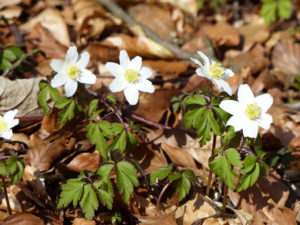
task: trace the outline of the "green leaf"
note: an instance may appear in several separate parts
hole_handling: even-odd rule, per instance
[[[95,99],[91,101],[88,108],[88,116],[91,117],[93,113],[94,112],[95,112],[98,106],[99,100],[97,99]]]
[[[57,207],[58,208],[66,207],[67,206],[73,201],[73,206],[76,207],[78,203],[82,196],[83,192],[83,187],[85,184],[85,182],[79,179],[69,179],[65,185],[63,185],[62,190],[61,194],[60,192],[60,198]]]
[[[226,133],[223,137],[221,143],[222,141],[222,146],[225,147],[231,147],[236,148],[240,145],[241,133],[239,132],[230,131]]]
[[[120,193],[123,197],[124,201],[127,203],[129,202],[130,196],[133,192],[133,188],[138,186],[139,184],[137,177],[137,172],[136,170],[130,163],[126,162],[119,162],[116,167],[116,179],[118,188]]]
[[[220,120],[221,122],[222,120],[225,125],[228,120],[230,116],[231,115],[220,108],[216,107],[213,107],[213,110],[217,116]]]
[[[127,133],[127,149],[129,150],[133,150],[136,146],[138,144],[138,140],[136,138],[132,133],[128,132]]]
[[[48,92],[49,88],[48,90],[48,85],[46,83],[42,82],[39,84],[40,90],[38,96],[38,103],[39,105],[47,115],[49,112],[49,107],[47,101]]]
[[[260,167],[258,163],[255,163],[255,166],[252,171],[251,171],[243,176],[239,181],[240,184],[239,185],[237,189],[238,192],[245,190],[254,185],[258,179],[260,174]]]
[[[74,117],[75,105],[76,105],[74,100],[72,100],[72,102],[64,109],[58,113],[60,123],[64,123],[73,119]]]
[[[184,100],[184,104],[187,105],[193,105],[191,104],[200,105],[205,105],[206,103],[205,99],[202,95],[198,94],[194,94],[196,95],[187,96]]]
[[[182,176],[178,183],[176,189],[176,193],[177,191],[179,201],[183,200],[184,196],[185,198],[188,193],[189,193],[191,186],[190,180],[185,176]]]
[[[197,179],[194,173],[192,172],[194,171],[187,170],[183,172],[182,175],[183,176],[189,179],[190,181],[195,182],[196,182]]]
[[[18,57],[16,58],[21,58],[25,53],[24,52],[20,47],[16,46],[12,46],[8,49],[10,50]]]
[[[224,181],[232,191],[235,187],[235,183],[233,179],[234,178],[238,176],[233,172],[231,167],[230,164],[225,156],[225,154],[214,159],[209,163],[210,169]]]
[[[159,180],[163,180],[169,175],[173,168],[173,165],[170,165],[166,167],[159,168],[151,173],[150,176],[150,183],[153,184],[154,184],[157,179]]]
[[[95,214],[95,210],[97,210],[99,206],[99,202],[98,201],[97,196],[91,184],[86,184],[85,186],[84,184],[84,189],[83,196],[80,202],[80,205],[84,213],[85,213],[85,217],[90,220],[91,219],[93,218]]]
[[[15,157],[10,157],[8,158],[0,161],[0,174],[1,176],[5,176],[5,177],[13,175],[16,171],[17,173],[17,162],[16,164],[17,158]]]
[[[116,105],[116,102],[117,96],[112,94],[109,94],[106,98],[108,102],[114,105]]]
[[[124,130],[124,127],[119,123],[109,123],[108,121],[102,120],[103,121],[99,121],[99,125],[101,129],[104,136],[108,138],[111,138],[117,135]]]
[[[261,15],[264,19],[267,24],[274,22],[276,20],[277,2],[278,1],[272,0],[265,0],[262,6],[260,13]]]
[[[119,151],[124,152],[126,148],[126,132],[124,131],[109,145],[107,149],[110,150],[121,150]]]
[[[110,180],[110,177],[111,171],[114,167],[116,165],[110,164],[105,164],[103,165],[98,169],[96,173],[100,176],[102,180],[106,185],[106,190],[108,190],[108,191],[112,197],[113,195],[114,197],[114,193],[112,184]]]
[[[56,98],[55,102],[56,100],[55,106],[56,108],[61,109],[65,108],[65,107],[73,102],[76,103],[73,100],[73,98],[68,98],[64,96],[60,97]]]
[[[9,49],[5,49],[7,50],[4,50],[3,55],[4,58],[11,62],[12,62],[17,59],[17,57],[14,53],[14,52]]]
[[[204,113],[206,109],[205,107],[201,107],[203,108],[198,108],[193,110],[189,112],[184,115],[185,122],[185,126],[186,128],[190,128],[193,127],[197,129],[197,128],[205,118],[206,117],[202,116],[202,113]]]
[[[107,159],[106,145],[106,141],[101,131],[98,123],[91,123],[86,126],[87,133],[87,137],[91,143],[96,145],[96,148],[100,153],[105,160]]]
[[[168,178],[169,180],[174,181],[179,179],[183,176],[182,175],[180,172],[176,171],[175,171],[169,175]]]
[[[217,122],[214,117],[213,112],[211,110],[207,110],[208,112],[208,117],[207,117],[210,124],[212,130],[216,135],[221,136],[221,133],[220,128]]]
[[[279,16],[283,19],[288,19],[292,16],[293,4],[291,0],[279,0],[278,3],[278,10]]]
[[[111,210],[112,209],[113,199],[113,198],[107,191],[100,189],[99,188],[98,193],[99,199],[102,205],[107,207],[107,208]]]
[[[251,171],[254,167],[256,162],[256,157],[254,156],[247,156],[244,161],[244,168],[239,171],[242,173],[247,173]]]
[[[229,148],[231,149],[227,149],[225,152],[226,157],[230,164],[237,167],[242,167],[243,165],[241,159],[240,153],[235,149],[233,148]]]

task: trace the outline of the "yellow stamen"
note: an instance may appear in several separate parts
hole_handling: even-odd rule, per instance
[[[78,78],[81,74],[81,70],[77,67],[75,66],[71,66],[67,69],[67,73],[70,79],[74,80]]]
[[[225,72],[220,63],[215,62],[210,66],[209,71],[209,72],[212,78],[217,79],[221,79],[223,76]]]
[[[3,133],[7,131],[8,129],[8,125],[6,121],[2,120],[0,120],[0,133]]]
[[[139,72],[133,69],[127,69],[125,72],[125,80],[129,83],[134,83],[138,81],[139,77]]]
[[[245,113],[248,119],[253,120],[258,120],[260,117],[261,113],[261,109],[258,105],[257,103],[251,103],[246,106]]]

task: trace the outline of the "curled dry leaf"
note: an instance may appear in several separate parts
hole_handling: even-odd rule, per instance
[[[281,41],[277,43],[273,51],[272,56],[272,63],[276,70],[283,72],[276,77],[284,84],[285,88],[288,88],[293,82],[295,78],[300,72],[300,44],[297,44],[292,41],[288,40],[284,41]]]
[[[10,216],[5,220],[0,223],[3,225],[39,225],[44,225],[44,222],[38,217],[28,213],[18,213]]]
[[[77,172],[86,171],[92,171],[98,168],[100,165],[101,158],[99,152],[97,151],[95,151],[91,153],[82,153],[78,155],[69,163],[68,163],[67,167],[72,170]]]
[[[135,6],[134,6],[129,9],[130,14],[134,17],[135,20],[148,27],[157,33],[160,37],[164,39],[171,40],[176,36],[176,29],[174,21],[172,20],[172,16],[169,10],[165,9],[167,8],[160,7],[156,5],[143,4],[139,4]]]
[[[235,46],[239,45],[240,41],[240,35],[237,29],[236,29],[229,24],[222,22],[218,22],[217,24],[210,26],[206,27],[206,28],[204,31],[205,35],[206,35],[215,42],[219,46]]]
[[[16,5],[22,2],[22,0],[1,0],[0,3],[0,9],[4,8],[6,6]]]
[[[42,78],[19,79],[12,81],[6,78],[0,77],[0,114],[3,114],[8,111],[14,109],[19,109],[17,116],[32,115],[41,115],[42,113],[39,107],[37,99],[38,99],[39,86],[38,85]]]
[[[166,48],[150,39],[146,37],[140,36],[142,37],[133,37],[123,34],[118,34],[120,35],[115,35],[107,38],[101,43],[105,45],[117,47],[121,50],[125,50],[131,55],[138,55],[142,57],[151,57],[166,58],[170,58],[174,57],[172,53]]]
[[[175,212],[170,212],[172,213],[168,213],[161,215],[159,215],[154,217],[148,216],[144,218],[138,217],[138,218],[140,221],[139,225],[160,225],[164,224],[171,225],[178,225],[175,218]]]
[[[96,222],[94,221],[87,220],[84,218],[75,218],[73,221],[72,225],[96,225]]]
[[[22,212],[22,206],[19,200],[16,196],[18,195],[21,190],[15,185],[13,185],[7,189],[9,202],[10,204],[11,210],[14,212]],[[0,209],[3,210],[7,210],[7,202],[6,202],[4,193],[2,192],[0,195]]]
[[[65,46],[69,46],[70,44],[70,39],[67,26],[59,11],[55,9],[51,8],[47,8],[37,16],[33,18],[28,22],[20,26],[20,29],[25,30],[29,32],[30,31],[34,28],[36,24],[40,24],[49,31],[56,41]]]

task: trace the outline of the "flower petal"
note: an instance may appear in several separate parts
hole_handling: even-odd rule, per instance
[[[121,50],[120,53],[119,58],[121,67],[122,65],[124,69],[125,68],[126,68],[130,61],[130,59],[126,51],[127,50]]]
[[[264,94],[260,95],[256,97],[255,98],[255,102],[259,105],[263,112],[265,112],[270,108],[273,103],[273,97],[269,94]]]
[[[137,56],[133,58],[129,63],[127,68],[129,69],[133,69],[137,71],[140,71],[142,64],[142,58],[139,56]]]
[[[241,117],[237,116],[232,116],[227,122],[226,126],[233,126],[235,131],[235,132],[240,131],[243,127],[241,119]]]
[[[105,66],[111,74],[115,76],[115,77],[119,77],[123,76],[124,72],[124,70],[122,66],[116,63],[109,62],[105,64]]]
[[[124,91],[125,97],[127,101],[128,101],[130,105],[136,105],[138,101],[138,95],[139,97],[138,89],[133,85],[131,85],[127,87]]]
[[[229,84],[225,81],[221,79],[213,79],[214,82],[213,82],[219,90],[224,90],[230,97],[232,94],[232,90]]]
[[[65,83],[64,88],[66,97],[70,97],[73,96],[77,89],[78,85],[79,84],[75,81],[70,79]]]
[[[241,111],[241,107],[239,102],[232,100],[224,100],[219,104],[220,108],[230,114],[235,115],[239,115]]]
[[[65,61],[61,60],[54,59],[52,60],[51,61],[50,66],[52,69],[54,71],[58,73],[59,73],[63,66],[64,62]]]
[[[206,72],[202,69],[204,68],[198,68],[197,70],[196,68],[196,73],[199,77],[200,76],[204,77],[210,80],[212,80],[212,78],[211,77],[206,74],[208,73],[204,73]]]
[[[68,50],[65,57],[65,62],[68,64],[75,64],[78,58],[78,56],[77,47],[75,46],[70,46]]]
[[[153,76],[153,74],[152,70],[147,67],[142,67],[140,71],[140,74],[142,78],[147,79]]]
[[[16,108],[15,110],[11,110],[6,112],[3,117],[3,120],[7,122],[7,123],[11,123],[14,119],[14,118],[18,112],[18,111]]]
[[[210,59],[201,51],[199,51],[197,52],[202,59],[203,61],[204,67],[209,67],[211,64]]]
[[[87,52],[85,52],[81,54],[79,59],[76,64],[79,68],[83,69],[86,68],[89,63],[90,57],[89,53]]]
[[[117,78],[115,79],[110,83],[109,88],[111,92],[117,92],[122,91],[125,87],[126,86],[122,79],[121,78]]]
[[[82,69],[81,71],[82,71],[81,77],[80,75],[78,79],[77,77],[77,81],[81,83],[90,84],[95,84],[96,82],[96,76],[90,71],[86,69]]]
[[[153,93],[155,90],[154,85],[153,87],[152,82],[148,81],[150,80],[142,79],[137,85],[138,90],[144,92]]]
[[[67,79],[68,78],[64,75],[59,73],[58,74],[54,76],[54,77],[51,81],[51,85],[54,89],[55,88],[62,86],[66,83]]]
[[[250,88],[247,84],[244,84],[240,85],[238,92],[238,101],[244,104],[252,103],[254,100],[254,96]]]
[[[0,136],[8,140],[12,138],[13,134],[12,130],[10,128],[9,130],[2,134]]]
[[[263,113],[261,117],[261,120],[259,120],[259,126],[265,129],[269,129],[271,124],[273,121],[273,120],[272,116],[266,113]]]
[[[194,58],[191,57],[190,59],[196,64],[202,67],[203,67],[203,65],[198,59]]]
[[[224,74],[223,78],[224,77],[223,79],[227,79],[234,76],[235,75],[233,71],[229,69],[224,69],[225,74]]]
[[[258,123],[253,121],[247,120],[249,121],[241,121],[239,122],[243,123],[243,134],[245,137],[256,138],[258,133]]]

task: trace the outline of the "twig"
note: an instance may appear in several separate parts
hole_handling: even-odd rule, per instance
[[[9,215],[12,215],[12,212],[8,196],[6,184],[5,178],[6,177],[2,176],[1,177],[3,184],[3,188],[6,201],[7,205],[7,207]]]
[[[223,212],[227,211],[226,210],[227,200],[228,191],[228,187],[225,183],[224,181],[224,187],[223,191],[224,189],[223,194]]]
[[[24,116],[26,117],[17,117],[17,120],[18,118],[20,122],[38,122],[43,120],[44,116],[26,116],[28,117]]]
[[[169,181],[163,188],[160,193],[157,200],[156,207],[157,210],[160,211],[160,209],[159,205],[162,197],[165,192],[170,185],[173,181]]]
[[[150,38],[154,41],[165,47],[169,50],[177,57],[183,59],[190,59],[190,57],[193,57],[198,58],[197,54],[192,54],[179,48],[179,47],[167,41],[160,38],[153,30],[146,26],[140,23],[134,19],[126,12],[120,7],[112,0],[95,0],[104,6],[109,10],[116,16],[123,20],[128,26],[138,26],[142,29],[146,36]]]
[[[206,195],[209,195],[210,189],[212,178],[212,172],[213,171],[209,170],[208,185],[207,183]],[[213,152],[216,146],[216,139],[217,137],[214,133],[213,135],[213,142],[211,152],[211,157],[213,154]]]

